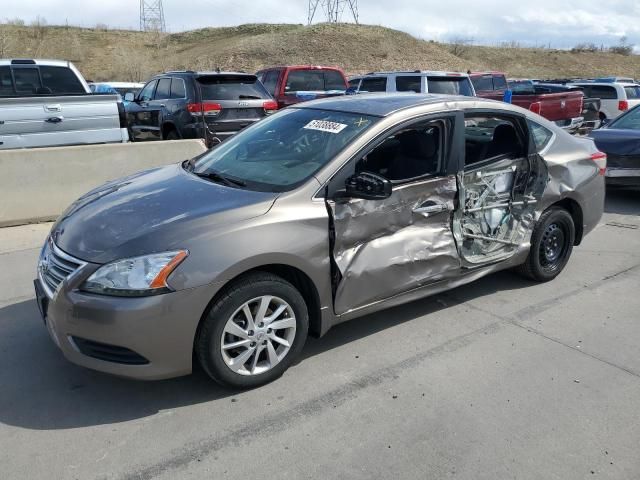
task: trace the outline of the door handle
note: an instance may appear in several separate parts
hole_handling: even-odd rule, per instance
[[[413,209],[413,213],[426,214],[431,214],[444,212],[450,209],[446,204],[440,203],[436,203],[428,202],[418,207]]]
[[[64,119],[64,117],[60,116],[56,116],[54,117],[50,117],[45,120],[45,122],[56,124],[62,122]]]

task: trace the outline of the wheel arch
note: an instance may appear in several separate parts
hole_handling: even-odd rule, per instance
[[[161,131],[162,139],[165,139],[169,132],[174,131],[177,133],[180,138],[182,138],[178,129],[174,123],[170,121],[166,121],[162,125]]]
[[[574,245],[576,246],[580,245],[583,237],[584,223],[583,219],[584,219],[582,207],[580,205],[576,200],[567,197],[552,204],[548,207],[558,207],[568,211],[572,218],[575,229],[575,236]]]

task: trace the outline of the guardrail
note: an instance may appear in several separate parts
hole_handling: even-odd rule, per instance
[[[108,181],[146,169],[178,162],[200,154],[207,149],[201,140],[178,140],[141,143],[112,144],[8,150],[0,151],[0,227],[12,226],[54,220],[77,198],[88,191]]]

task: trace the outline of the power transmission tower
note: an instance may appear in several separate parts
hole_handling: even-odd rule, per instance
[[[166,31],[166,27],[162,0],[140,0],[140,31],[151,31],[164,32]]]
[[[347,9],[355,23],[358,25],[359,21],[358,0],[309,0],[308,7],[308,23],[310,26],[319,10],[324,14],[326,23],[339,23],[342,19],[343,14]]]

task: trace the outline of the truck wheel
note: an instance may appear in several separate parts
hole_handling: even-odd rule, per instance
[[[519,273],[527,277],[540,282],[550,281],[560,274],[565,267],[571,255],[575,239],[575,226],[572,218],[567,210],[557,207],[552,207],[543,213],[534,230],[532,235],[530,251],[526,261],[518,269]]]
[[[179,138],[178,133],[174,130],[170,130],[165,136],[165,140],[178,140]]]
[[[308,310],[302,295],[295,287],[281,277],[267,273],[257,272],[242,277],[225,288],[203,320],[195,341],[195,352],[203,368],[211,378],[224,386],[243,389],[256,387],[272,381],[281,376],[290,366],[302,350],[308,333]]]

